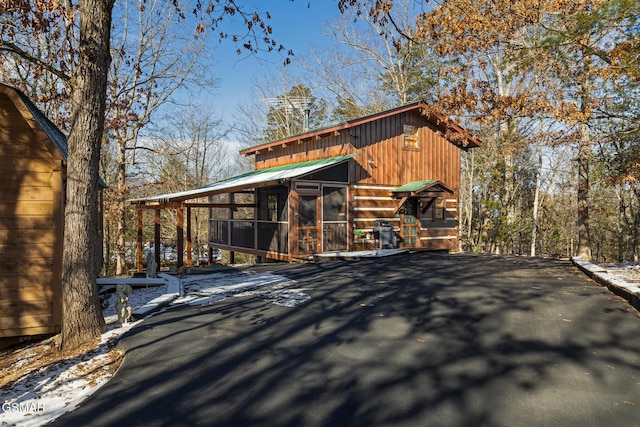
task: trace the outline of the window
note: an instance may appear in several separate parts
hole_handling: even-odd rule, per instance
[[[419,142],[418,127],[413,125],[406,125],[406,123],[403,127],[404,145],[403,143],[404,148],[419,148]]]
[[[433,219],[436,220],[444,220],[445,204],[445,199],[443,198],[437,198],[434,204],[433,211]]]
[[[295,189],[300,192],[319,192],[320,190],[320,185],[319,183],[315,183],[297,182],[295,185]]]

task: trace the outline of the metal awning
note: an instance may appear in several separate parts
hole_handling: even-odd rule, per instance
[[[288,180],[315,172],[348,160],[355,155],[341,156],[286,165],[253,171],[224,180],[220,181],[192,190],[165,194],[129,200],[130,203],[137,205],[151,205],[155,206],[215,195],[280,184]]]
[[[412,197],[419,196],[420,193],[427,191],[442,192],[446,192],[450,194],[455,192],[438,180],[427,180],[423,181],[418,181],[407,183],[390,191],[397,197],[401,197],[405,196]]]
[[[393,214],[397,214],[408,199],[412,197],[425,198],[429,198],[432,200],[426,205],[425,210],[434,202],[436,197],[440,197],[442,193],[454,194],[454,191],[438,180],[425,180],[423,181],[416,181],[405,184],[390,191],[398,200],[398,204]]]

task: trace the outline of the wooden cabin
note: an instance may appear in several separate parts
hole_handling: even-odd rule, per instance
[[[10,86],[0,84],[0,342],[10,342],[12,337],[59,333],[61,326],[61,286],[67,142],[65,135],[20,91]]]
[[[139,211],[146,208],[156,209],[156,227],[160,209],[169,207],[178,211],[178,256],[182,253],[184,209],[187,208],[187,228],[189,228],[190,209],[199,207],[210,209],[210,246],[232,252],[242,252],[279,260],[308,259],[315,254],[395,247],[416,249],[457,251],[459,246],[458,198],[460,183],[461,151],[480,146],[481,142],[450,120],[433,113],[429,105],[419,102],[245,149],[240,154],[255,156],[255,170],[251,172],[194,190],[133,200]]]

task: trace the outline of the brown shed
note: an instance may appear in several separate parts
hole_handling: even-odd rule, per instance
[[[183,212],[187,208],[187,229],[189,229],[190,208],[210,208],[209,246],[270,258],[287,260],[308,258],[316,254],[378,248],[384,246],[434,250],[459,250],[458,198],[460,183],[461,151],[480,146],[481,142],[453,122],[433,112],[433,108],[421,101],[390,110],[245,149],[240,154],[255,156],[255,171],[194,190],[133,200],[138,209],[178,209],[178,257],[182,254]],[[192,202],[209,196],[208,202]]]
[[[61,326],[61,286],[67,141],[65,135],[20,91],[8,85],[0,84],[0,340],[10,337],[58,333]]]

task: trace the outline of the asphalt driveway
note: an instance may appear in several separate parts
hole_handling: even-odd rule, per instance
[[[128,351],[122,366],[115,377],[76,410],[58,419],[55,425],[112,426],[429,426],[633,426],[640,421],[640,319],[635,309],[588,279],[566,261],[465,254],[412,253],[386,258],[313,264],[261,265],[250,269],[285,275],[292,279],[312,297],[307,303],[293,308],[280,306],[258,297],[239,297],[204,306],[175,308],[151,318],[125,336],[119,344]]]

